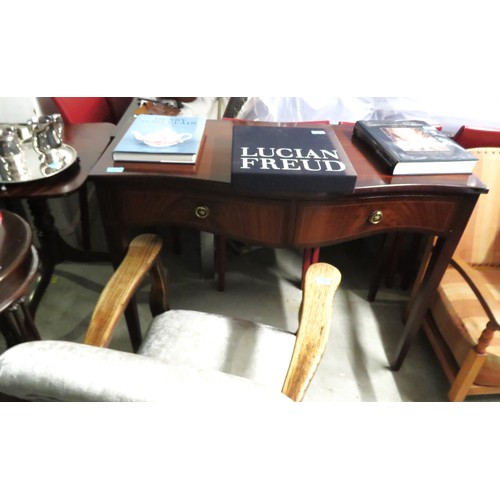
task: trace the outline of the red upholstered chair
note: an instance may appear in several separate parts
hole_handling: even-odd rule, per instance
[[[78,123],[105,122],[116,123],[116,118],[107,97],[52,97],[60,112],[65,123]]]
[[[446,271],[439,287],[437,297],[425,318],[424,329],[451,384],[449,401],[462,401],[467,395],[490,394],[500,394],[500,148],[477,148],[470,151],[480,158],[474,172],[489,188],[488,194],[482,195],[477,203],[453,257],[452,263]]]
[[[452,138],[460,145],[465,148],[500,147],[500,129],[486,128],[479,128],[463,125]]]
[[[84,123],[103,122],[118,123],[133,98],[131,97],[52,97],[62,116],[65,123]]]

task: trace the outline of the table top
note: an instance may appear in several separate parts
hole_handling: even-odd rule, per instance
[[[198,160],[194,168],[190,165],[175,164],[127,162],[114,163],[112,159],[112,151],[134,118],[132,114],[120,125],[116,136],[90,173],[90,177],[96,180],[151,178],[168,179],[170,184],[199,188],[202,180],[204,187],[228,192],[235,191],[231,186],[231,157],[232,129],[236,120],[207,120],[204,136]],[[353,137],[353,125],[331,125],[343,146],[358,176],[353,195],[362,194],[388,194],[427,193],[432,194],[443,192],[471,193],[475,194],[487,192],[487,187],[474,175],[440,175],[394,176],[388,174],[380,160],[367,148]],[[259,197],[321,198],[339,196],[329,193],[258,193]],[[246,123],[261,126],[271,126],[277,124],[272,122],[243,122],[237,119],[238,124]],[[117,172],[111,167],[122,166],[124,171]],[[311,127],[315,125],[303,123],[299,126]],[[280,123],[283,127],[288,124]]]
[[[4,184],[0,190],[0,198],[41,198],[65,196],[79,189],[85,182],[91,169],[110,142],[115,133],[116,125],[109,123],[86,123],[82,124],[71,124],[65,125],[63,142],[70,145],[77,151],[79,161],[59,174],[49,178],[16,184]]]

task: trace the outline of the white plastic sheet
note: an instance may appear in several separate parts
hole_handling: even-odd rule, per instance
[[[451,135],[456,132],[461,125],[479,126],[500,128],[500,97],[453,97],[250,97],[241,110],[238,117],[243,119],[267,121],[308,121],[327,120],[331,123],[338,123],[342,121],[351,122],[362,119],[421,119],[433,124],[440,124],[445,132]]]

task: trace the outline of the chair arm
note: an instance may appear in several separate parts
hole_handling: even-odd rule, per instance
[[[110,401],[114,402],[129,401],[174,402],[179,406],[189,401],[196,401],[208,405],[241,402],[293,404],[286,396],[274,390],[244,378],[210,370],[198,370],[194,368],[165,362],[150,357],[64,341],[43,340],[21,343],[7,350],[0,357],[0,392],[25,400],[36,401],[74,401],[87,402]]]
[[[488,288],[486,280],[479,273],[461,258],[457,256],[453,256],[451,264],[460,274],[473,291],[488,317],[488,318],[491,323],[490,328],[497,330],[500,330],[500,312],[497,305],[495,305],[495,300]]]
[[[282,390],[282,392],[295,401],[301,401],[320,362],[329,336],[333,305],[333,299],[341,280],[341,275],[338,269],[326,263],[315,263],[308,268],[305,278],[303,296],[300,312],[299,325],[296,335],[296,340],[291,360]]]
[[[103,347],[107,347],[111,340],[115,327],[133,295],[141,284],[145,276],[156,262],[159,267],[159,255],[162,245],[162,241],[158,236],[151,234],[143,234],[135,238],[130,244],[126,255],[122,262],[104,288],[95,307],[84,341],[85,344]],[[158,268],[154,273],[158,275]]]

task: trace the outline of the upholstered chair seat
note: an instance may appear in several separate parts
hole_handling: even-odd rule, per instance
[[[143,355],[162,360],[169,364],[176,363],[205,370],[221,372],[247,378],[280,391],[289,366],[296,338],[288,332],[254,322],[213,314],[194,311],[173,310],[163,313],[155,318],[138,352]]]

